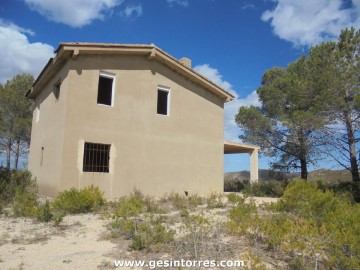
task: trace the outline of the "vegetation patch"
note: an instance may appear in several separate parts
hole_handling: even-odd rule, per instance
[[[266,197],[273,197],[277,198],[282,196],[284,192],[287,183],[285,181],[267,180],[265,181],[260,181],[252,183],[251,182],[247,182],[244,187],[243,192],[245,194],[249,196]]]
[[[92,185],[79,190],[73,188],[59,193],[55,199],[53,203],[53,207],[56,211],[73,214],[80,213],[93,212],[99,210],[99,208],[105,204],[105,200],[102,193],[98,188]]]

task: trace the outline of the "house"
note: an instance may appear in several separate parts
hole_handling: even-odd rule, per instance
[[[106,197],[111,198],[127,194],[136,188],[149,195],[158,195],[168,192],[190,192],[205,194],[214,191],[223,192],[223,166],[224,153],[251,153],[252,180],[257,180],[257,147],[232,143],[224,143],[224,103],[233,99],[232,95],[212,82],[191,69],[191,60],[184,58],[178,60],[154,45],[137,45],[86,43],[60,43],[55,56],[47,64],[27,94],[27,98],[34,100],[34,106],[29,160],[29,169],[37,179],[41,193],[53,195],[60,191],[74,187],[79,188],[94,184],[104,191]]]

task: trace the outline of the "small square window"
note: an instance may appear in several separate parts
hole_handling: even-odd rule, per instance
[[[100,74],[99,78],[98,89],[97,104],[112,106],[113,102],[114,80],[114,76],[106,74]]]
[[[168,89],[162,88],[158,88],[157,107],[157,114],[165,115],[169,115],[169,96],[170,92]]]
[[[83,171],[86,172],[102,172],[107,173],[109,172],[109,168],[110,152],[111,145],[107,144],[103,144],[91,143],[85,142],[84,148],[83,165]]]

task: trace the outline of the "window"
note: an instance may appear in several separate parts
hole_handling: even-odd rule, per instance
[[[158,88],[157,107],[157,114],[165,115],[169,115],[169,100],[170,90],[165,88],[160,87]]]
[[[53,93],[56,100],[57,101],[59,100],[60,92],[61,81],[60,80],[54,84]]]
[[[114,79],[115,79],[113,75],[106,74],[101,72],[99,78],[98,89],[97,104],[112,106],[113,98]]]
[[[83,165],[83,171],[86,172],[102,172],[107,173],[109,172],[109,168],[110,150],[111,145],[107,144],[101,144],[91,143],[85,142],[84,148]]]

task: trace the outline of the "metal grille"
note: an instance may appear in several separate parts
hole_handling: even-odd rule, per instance
[[[109,172],[109,168],[110,150],[111,145],[107,144],[103,144],[89,143],[85,142],[84,148],[83,167],[83,171],[86,172],[102,172],[107,173]]]

